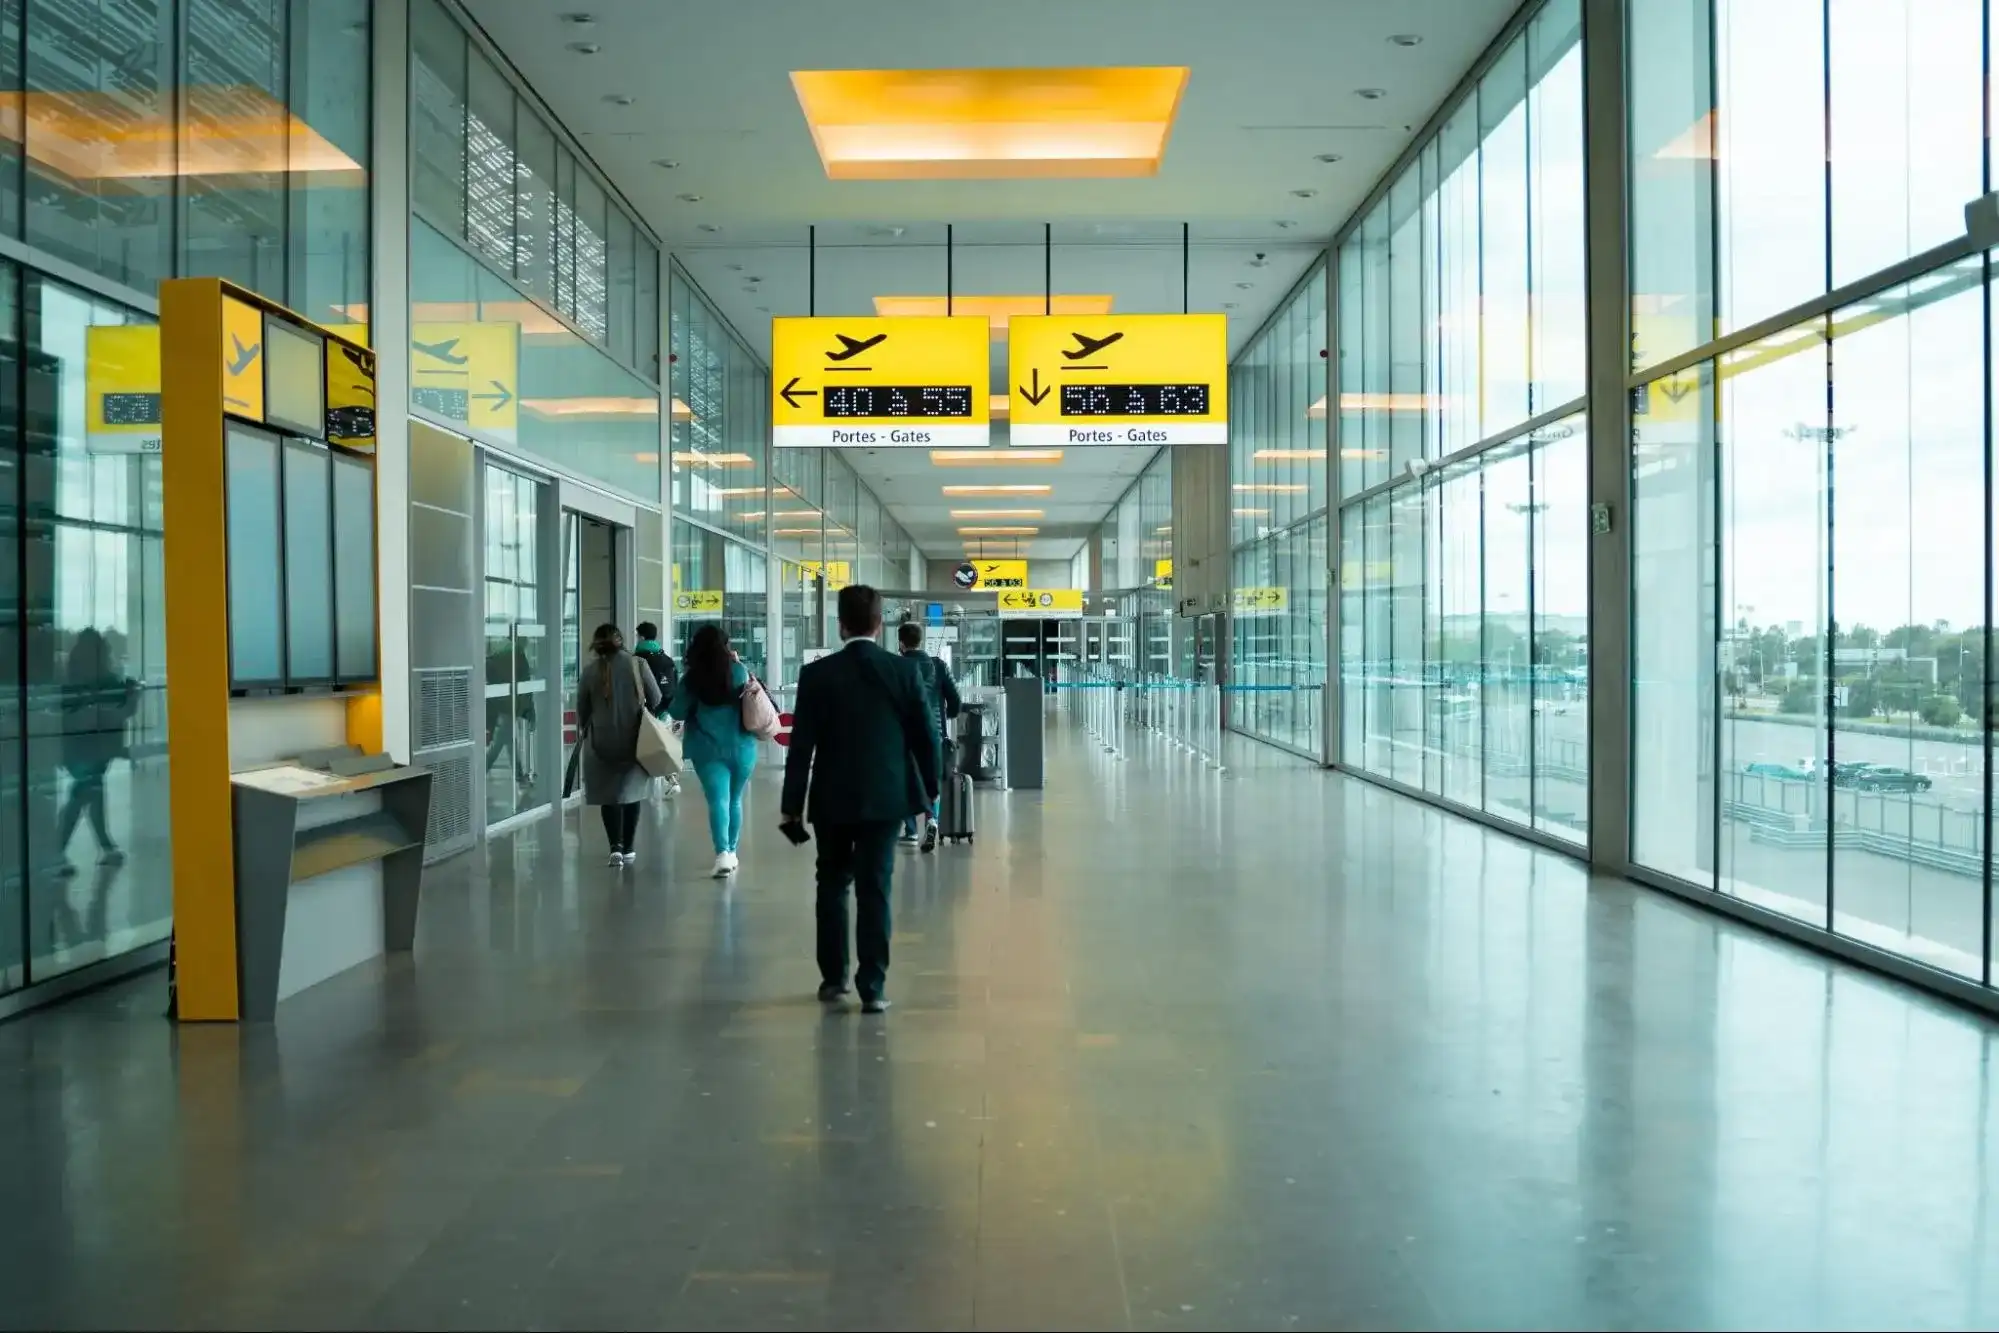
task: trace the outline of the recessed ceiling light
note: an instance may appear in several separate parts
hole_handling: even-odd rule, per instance
[[[610,93],[603,96],[605,102],[621,106],[629,106],[634,104],[636,99],[633,95],[618,93]]]
[[[1316,160],[1321,163],[1326,164],[1332,164],[1337,163],[1343,160],[1342,154],[1328,152],[1316,155]]]
[[[1038,527],[1030,526],[960,526],[957,530],[962,535],[1007,536],[1033,536],[1039,533]]]
[[[1013,68],[792,71],[792,85],[828,179],[950,179],[1151,177],[1157,175],[1189,75],[1186,67],[1108,68]]]
[[[944,495],[965,497],[1023,495],[1045,496],[1052,493],[1052,486],[1047,484],[985,484],[981,485],[946,485],[941,488]],[[1002,456],[1005,451],[994,451]]]
[[[653,159],[653,165],[662,169],[669,170],[674,170],[679,168],[681,164],[677,160],[665,158]]]
[[[1231,301],[1222,303],[1223,310],[1232,310],[1238,308],[1239,303]]]
[[[1290,229],[1294,228],[1299,224],[1294,220],[1282,219],[1276,221],[1274,225],[1281,229]]]
[[[767,305],[760,305],[756,307],[758,312],[765,313],[769,313],[770,309]]]
[[[677,197],[680,201],[688,203],[697,203],[702,202],[703,196],[697,193],[680,193]]]
[[[1290,191],[1295,198],[1308,199],[1316,196],[1318,190],[1311,188],[1300,188]]]
[[[746,282],[752,284],[760,283],[764,279],[759,275],[750,275],[745,278]]]
[[[1363,88],[1355,90],[1355,95],[1365,100],[1380,100],[1386,96],[1386,90],[1379,88]]]
[[[1405,34],[1391,35],[1387,40],[1393,45],[1406,48],[1420,45],[1423,39],[1419,34]]]
[[[1056,449],[1003,448],[935,450],[930,451],[931,462],[938,466],[986,466],[998,464],[1061,463],[1064,451]]]
[[[586,55],[593,55],[601,52],[601,46],[593,42],[579,42],[568,43],[568,49],[575,53]]]
[[[955,509],[949,510],[952,519],[1042,519],[1045,515],[1045,510],[1030,508],[979,508]]]
[[[901,226],[877,226],[868,229],[868,235],[880,238],[897,238],[903,236],[907,229]]]
[[[1247,281],[1238,281],[1235,285],[1238,290],[1249,290],[1254,287],[1254,283]]]
[[[744,266],[739,263],[731,263],[726,266],[729,271],[734,272],[741,272]]]
[[[721,229],[719,225],[706,222],[698,224],[698,230],[707,233],[718,233]]]
[[[562,21],[574,26],[585,27],[593,25],[596,21],[595,15],[587,12],[570,12],[562,15]]]

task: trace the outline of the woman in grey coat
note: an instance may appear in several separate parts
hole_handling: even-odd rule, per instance
[[[583,750],[580,768],[585,802],[600,808],[609,846],[609,865],[630,867],[635,861],[633,847],[640,802],[645,795],[650,776],[638,765],[636,753],[641,711],[656,712],[661,698],[653,676],[625,648],[620,630],[608,622],[597,627],[590,642],[591,658],[580,669],[575,713]]]

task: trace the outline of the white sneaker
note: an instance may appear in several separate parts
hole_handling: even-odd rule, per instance
[[[636,859],[635,853],[628,851],[621,854],[622,865],[626,867],[634,866]]]
[[[606,863],[609,867],[616,868],[622,867],[625,863],[623,854],[615,850],[610,852]]]
[[[711,875],[716,878],[725,878],[735,870],[734,858],[728,853],[720,853],[716,856]]]

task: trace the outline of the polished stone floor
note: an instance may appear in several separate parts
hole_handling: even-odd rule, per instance
[[[1890,1328],[1999,1327],[1999,1133],[1991,1026],[1912,992],[1642,889],[1589,881],[1573,862],[1243,741],[1222,776],[1152,742],[1115,761],[1058,720],[1045,792],[984,796],[977,847],[905,859],[898,875],[891,1015],[823,1014],[814,1002],[808,858],[773,833],[773,773],[758,778],[739,883],[713,883],[698,795],[648,815],[635,871],[606,870],[595,818],[544,821],[434,872],[414,961],[357,970],[290,1001],[272,1029],[168,1029],[157,975],[0,1028],[0,1325],[10,1328],[781,1329]]]

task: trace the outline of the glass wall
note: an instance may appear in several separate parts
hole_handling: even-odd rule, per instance
[[[1989,16],[1982,0],[1885,0],[1871,5],[1790,0],[1645,0],[1631,5],[1630,135],[1633,617],[1632,860],[1643,867],[1972,980],[1990,981],[1991,713],[1994,504],[1989,418],[1995,349],[1989,255],[1964,255],[1962,205],[1994,187],[1984,134]],[[1781,331],[1746,342],[1731,334],[1762,322]],[[1868,293],[1827,310],[1828,292]],[[1926,264],[1889,269],[1956,241]]]
[[[515,290],[492,269],[423,221],[411,220],[411,400],[416,410],[436,423],[508,451],[530,455],[574,476],[589,478],[649,504],[660,504],[662,473],[659,451],[659,390]]]
[[[66,0],[9,0],[0,6],[0,91],[12,113],[0,138],[0,233],[148,297],[163,277],[198,275],[224,276],[327,324],[363,323],[369,283],[370,7],[366,0],[131,0],[116,4],[79,4]]]
[[[1232,728],[1317,756],[1322,754],[1328,597],[1327,276],[1324,263],[1315,267],[1231,366],[1230,518],[1233,603],[1228,715]]]
[[[1583,397],[1586,349],[1581,28],[1578,0],[1549,0],[1506,47],[1338,248],[1339,400],[1341,763],[1573,843],[1587,840],[1588,460]]]
[[[552,652],[545,636],[545,611],[540,594],[543,569],[541,534],[547,503],[547,484],[488,462],[483,467],[482,523],[483,641],[486,656],[484,781],[488,824],[552,803],[557,787],[544,762],[543,727],[559,721],[564,703],[549,698]]]
[[[8,599],[0,630],[0,887],[0,990],[44,980],[168,937],[171,916],[170,839],[166,764],[160,457],[130,448],[135,436],[94,437],[89,433],[84,371],[99,329],[148,323],[144,317],[8,264],[0,267],[0,424],[7,432],[0,498],[0,596]]]
[[[676,266],[670,271],[670,315],[673,482],[672,509],[761,545],[769,525],[766,464],[771,392],[767,369]]]
[[[411,196],[413,212],[454,245],[461,245],[491,270],[585,340],[649,382],[658,383],[659,254],[643,229],[559,134],[436,0],[411,0]],[[413,255],[412,274],[423,273]]]

